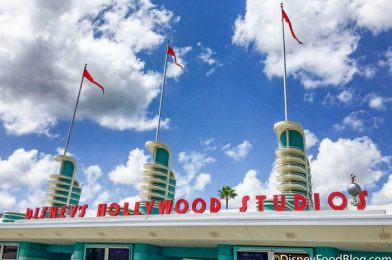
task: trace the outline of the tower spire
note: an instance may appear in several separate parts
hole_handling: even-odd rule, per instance
[[[161,116],[162,112],[162,108],[164,91],[166,76],[167,66],[167,62],[169,46],[169,39],[167,39],[166,49],[165,54],[164,68],[162,80],[161,90],[160,101],[158,117],[158,122],[156,132],[155,141],[157,142],[159,138],[160,126]]]
[[[286,56],[285,39],[284,20],[283,14],[281,19],[282,23],[282,40],[283,50],[284,68],[283,78],[284,92],[284,99],[285,117],[285,121],[288,121],[288,109],[287,90],[287,79],[286,60]],[[282,15],[284,11],[283,8],[283,3],[281,3],[281,7],[282,13]]]

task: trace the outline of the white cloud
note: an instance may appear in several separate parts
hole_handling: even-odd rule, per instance
[[[18,207],[20,212],[25,212],[27,208],[33,208],[46,206],[47,204],[45,201],[46,197],[44,196],[47,194],[47,190],[41,189],[37,189],[33,191],[31,192],[33,193],[27,194],[25,195],[24,199],[18,202]]]
[[[348,127],[349,127],[354,130],[361,132],[365,130],[365,128],[363,120],[358,118],[357,115],[358,114],[354,112],[344,118],[341,124],[338,124],[334,126],[336,130],[342,130]]]
[[[13,209],[16,201],[16,198],[7,192],[3,191],[0,191],[0,212],[5,212]]]
[[[384,108],[383,99],[383,98],[379,96],[376,96],[372,97],[369,101],[369,107],[376,109],[382,109]]]
[[[277,182],[275,176],[275,172],[272,172],[269,177],[265,182],[260,181],[257,175],[258,174],[256,170],[250,169],[245,175],[243,180],[238,184],[234,188],[239,196],[229,202],[229,207],[233,207],[238,208],[241,206],[241,200],[244,195],[249,195],[251,199],[248,203],[248,207],[252,209],[256,209],[256,204],[255,195],[265,195],[270,196],[274,194],[280,194],[276,187]]]
[[[215,72],[217,67],[219,67],[223,65],[213,56],[216,56],[216,52],[214,52],[211,48],[207,47],[205,47],[200,43],[198,43],[198,45],[201,49],[201,53],[198,56],[199,60],[203,63],[209,66],[209,68],[210,68],[206,74],[206,76],[208,76]]]
[[[314,102],[315,98],[315,93],[313,92],[308,92],[304,94],[304,101],[309,103],[312,104]]]
[[[98,205],[104,203],[110,203],[113,201],[110,201],[112,197],[113,197],[111,192],[107,190],[100,193],[99,194],[94,201],[91,208],[89,209],[91,209],[95,211]],[[90,207],[90,205],[88,206]]]
[[[385,56],[378,60],[378,65],[383,68],[386,67],[389,71],[389,73],[392,73],[392,46],[389,46],[387,50],[385,51],[384,55]]]
[[[390,174],[387,180],[383,185],[380,190],[377,191],[372,194],[372,201],[371,199],[372,204],[379,205],[392,205],[392,175]]]
[[[359,26],[364,27],[370,30],[375,34],[385,31],[389,30],[392,26],[392,22],[390,18],[390,13],[392,12],[392,8],[388,2],[383,0],[374,0],[370,2],[365,0],[358,0],[356,1],[352,1],[351,5],[353,13],[352,14],[355,20]]]
[[[214,73],[215,73],[216,69],[217,68],[210,68],[206,73],[206,74],[204,75],[209,76]]]
[[[355,174],[359,183],[363,189],[368,189],[374,187],[376,182],[380,179],[383,174],[381,167],[390,160],[390,157],[383,156],[374,142],[368,137],[360,137],[362,138],[348,139],[341,138],[334,142],[327,138],[323,139],[320,143],[317,157],[311,162],[313,189],[314,192],[319,192],[323,196],[332,191],[346,191],[347,184],[350,182],[350,174]]]
[[[201,54],[200,52],[199,56],[198,56],[201,61],[211,66],[218,63],[216,59],[212,57],[215,55],[215,51],[214,53],[211,48],[207,47],[205,47],[204,49],[203,47]]]
[[[99,195],[94,203],[94,205],[97,205],[97,203],[106,203],[111,201],[108,201],[112,198],[112,194],[108,191],[103,191],[105,192],[100,193],[100,195]]]
[[[372,117],[366,112],[362,110],[358,110],[360,111],[355,111],[351,113],[345,117],[343,119],[340,123],[338,123],[333,126],[335,131],[342,131],[346,129],[349,129],[360,132],[363,132],[367,130],[378,128],[380,124],[384,122],[383,118],[377,117]]]
[[[27,151],[22,148],[16,150],[5,160],[0,159],[0,187],[4,190],[13,190],[23,188],[27,188],[33,190],[39,188],[49,180],[49,175],[58,172],[59,163],[55,161],[52,155],[41,153],[34,149],[29,151],[28,151]]]
[[[205,188],[207,184],[211,183],[211,176],[210,174],[202,173],[198,175],[195,181],[194,188],[194,190],[201,191],[203,191]]]
[[[161,70],[156,72],[146,69],[144,62],[138,58],[138,53],[155,51],[164,41],[164,31],[177,21],[172,12],[162,7],[158,8],[148,1],[128,0],[117,2],[103,0],[90,2],[78,1],[66,1],[48,4],[44,1],[27,2],[19,0],[0,2],[0,37],[3,39],[0,44],[0,72],[0,84],[2,91],[0,98],[0,118],[7,132],[11,134],[20,135],[31,133],[45,134],[51,136],[50,129],[60,120],[69,120],[73,109],[84,63],[89,63],[88,69],[93,77],[106,88],[105,96],[87,81],[83,86],[77,120],[88,118],[105,127],[122,130],[131,129],[141,131],[154,128],[156,120],[147,110],[149,105],[159,92]],[[166,118],[164,125],[169,124]]]
[[[143,150],[136,148],[129,152],[128,160],[125,164],[121,164],[117,166],[108,174],[111,181],[118,184],[124,184],[133,185],[135,189],[139,190],[142,179],[143,173],[143,166],[147,161],[150,155],[146,155]]]
[[[349,90],[343,90],[337,97],[339,101],[345,104],[350,103],[353,99],[353,93]]]
[[[246,157],[252,147],[252,145],[248,140],[244,140],[242,143],[234,147],[231,147],[231,144],[229,143],[223,146],[222,149],[226,155],[233,159],[237,161],[242,159]]]
[[[369,107],[378,110],[384,110],[386,107],[386,103],[391,102],[392,100],[392,98],[390,97],[384,97],[376,95],[370,95],[369,100]]]
[[[180,152],[178,155],[178,160],[181,164],[185,172],[185,174],[176,173],[177,186],[176,189],[176,197],[182,197],[184,196],[188,198],[193,195],[195,191],[203,191],[206,185],[211,182],[211,176],[207,173],[203,173],[199,174],[199,171],[205,166],[215,161],[215,159],[203,153],[193,152]]]
[[[287,3],[285,9],[290,18],[297,35],[305,44],[300,46],[291,36],[286,26],[287,70],[289,74],[299,79],[306,88],[313,88],[328,85],[343,85],[350,81],[358,71],[358,61],[351,56],[356,50],[361,36],[358,32],[364,28],[376,33],[388,30],[392,27],[392,23],[388,16],[392,7],[387,1],[377,0],[376,4],[364,0],[344,1],[324,0],[316,0],[314,1],[299,1]],[[246,47],[252,45],[261,53],[265,55],[263,62],[265,66],[264,73],[270,77],[282,75],[283,60],[281,50],[282,43],[281,26],[281,15],[279,3],[272,0],[260,1],[256,0],[246,0],[246,15],[238,17],[235,23],[235,30],[232,40],[235,44]],[[325,66],[325,61],[328,61],[328,66]]]
[[[178,161],[182,164],[185,171],[191,176],[193,176],[198,173],[201,168],[215,161],[215,159],[203,153],[199,153],[194,151],[190,152],[180,152],[178,155]]]
[[[84,172],[87,182],[90,183],[96,183],[98,179],[102,176],[102,172],[101,168],[97,165],[92,165],[85,169],[84,168]]]
[[[323,102],[322,103],[323,105],[328,107],[335,106],[339,107],[342,106],[347,106],[352,104],[357,101],[361,101],[361,99],[359,95],[351,89],[346,89],[341,91],[337,94],[333,94],[329,92],[327,94],[324,98]]]
[[[200,141],[200,144],[208,151],[215,151],[217,149],[217,145],[215,144],[215,140],[212,138],[211,138],[204,140]]]
[[[83,170],[85,177],[86,181],[87,182],[82,184],[82,192],[80,202],[85,202],[91,199],[96,197],[96,196],[102,189],[102,185],[97,182],[102,176],[102,172],[101,168],[97,165],[93,165]]]
[[[369,66],[367,66],[362,69],[362,72],[365,78],[369,79],[374,78],[375,75],[377,70],[376,69],[376,68]]]
[[[241,205],[241,200],[243,196],[248,195],[252,198],[251,202],[247,204],[253,206],[250,208],[255,208],[255,201],[254,199],[255,195],[264,194],[264,190],[262,182],[257,178],[257,171],[253,170],[249,170],[245,175],[243,180],[238,184],[234,187],[238,195],[237,197],[230,201],[229,202],[229,208],[232,207],[239,208]]]
[[[313,133],[306,129],[304,131],[305,135],[306,147],[306,149],[308,149],[312,147],[316,144],[317,144],[318,140],[317,136]]]

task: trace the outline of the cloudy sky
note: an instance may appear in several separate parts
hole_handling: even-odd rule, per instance
[[[92,205],[103,202],[136,201],[138,197],[142,164],[152,159],[144,147],[145,142],[154,138],[157,117],[166,38],[170,39],[184,70],[179,69],[170,60],[163,112],[161,139],[172,148],[172,165],[177,177],[177,196],[187,198],[216,196],[218,189],[225,185],[234,186],[240,195],[274,193],[275,180],[273,176],[274,150],[277,144],[272,124],[283,119],[282,55],[280,2],[274,0],[216,1],[95,0],[83,1],[18,0],[0,2],[0,190],[0,211],[24,211],[26,207],[43,206],[49,175],[59,171],[59,165],[53,158],[63,149],[78,90],[82,71],[85,62],[93,77],[107,89],[104,96],[98,88],[86,82],[83,87],[77,118],[69,150],[78,162],[77,178],[83,187],[82,202]],[[314,190],[324,195],[336,190],[344,191],[351,173],[356,174],[362,187],[368,190],[371,204],[392,204],[392,176],[391,172],[392,140],[392,43],[392,7],[387,0],[299,0],[284,3],[299,38],[306,44],[300,45],[286,33],[289,106],[289,119],[300,122],[306,130],[308,153],[311,159]]]

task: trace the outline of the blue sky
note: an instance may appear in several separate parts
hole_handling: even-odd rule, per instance
[[[178,177],[177,196],[188,198],[216,196],[217,190],[226,184],[235,187],[241,195],[268,194],[275,193],[273,171],[276,143],[273,124],[284,119],[280,15],[279,2],[270,0],[224,1],[113,1],[96,1],[57,3],[31,2],[15,1],[0,4],[0,34],[4,40],[0,44],[0,84],[2,91],[0,95],[0,211],[23,210],[28,206],[43,205],[49,175],[57,172],[59,165],[52,159],[64,145],[84,63],[88,63],[88,68],[93,77],[106,88],[105,96],[89,82],[84,85],[76,122],[69,149],[79,163],[77,177],[83,188],[83,203],[93,204],[123,200],[136,201],[142,164],[150,159],[143,143],[154,138],[159,101],[159,90],[165,50],[165,38],[170,37],[172,46],[185,69],[180,71],[170,60],[163,110],[164,127],[160,139],[172,148],[172,165]],[[286,31],[288,73],[289,119],[301,123],[307,134],[308,153],[311,158],[314,190],[324,194],[336,190],[345,190],[351,173],[356,173],[360,184],[369,191],[371,204],[392,204],[391,148],[392,58],[390,7],[386,1],[303,1],[285,2],[285,9],[290,17],[297,35],[306,44],[299,46]],[[238,199],[231,204],[238,205]]]

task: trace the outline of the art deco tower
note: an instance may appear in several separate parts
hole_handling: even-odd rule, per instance
[[[144,200],[141,204],[141,212],[145,213],[145,201],[156,201],[154,208],[151,213],[157,213],[158,206],[157,202],[161,200],[173,200],[175,196],[176,180],[174,173],[171,169],[170,164],[170,150],[168,146],[160,142],[153,141],[149,141],[146,143],[146,147],[152,155],[153,161],[144,165],[144,169],[140,197]]]
[[[58,155],[55,159],[61,163],[60,172],[57,174],[50,175],[51,180],[49,182],[49,190],[47,196],[47,203],[51,206],[61,207],[62,206],[78,205],[80,199],[81,193],[81,189],[79,186],[79,182],[75,179],[76,167],[76,162],[72,157],[63,155]]]
[[[311,174],[310,167],[306,152],[306,147],[304,131],[300,124],[292,121],[282,121],[275,124],[274,128],[278,141],[278,147],[276,151],[276,156],[275,166],[276,178],[278,182],[277,188],[286,198],[286,210],[294,210],[294,205],[293,200],[294,194],[301,194],[307,198],[307,209],[313,209]],[[266,209],[273,209],[273,201],[266,201],[265,205]]]
[[[286,199],[286,205],[285,210],[294,210],[294,194],[300,194],[307,199],[306,209],[310,209],[314,207],[312,198],[313,196],[312,192],[311,175],[310,167],[306,152],[306,147],[304,131],[301,125],[298,123],[288,120],[287,77],[286,62],[286,51],[284,26],[284,22],[288,23],[292,36],[299,44],[303,44],[297,37],[294,32],[290,21],[286,13],[283,8],[283,3],[281,3],[282,19],[283,67],[283,77],[284,103],[285,121],[275,123],[274,130],[278,140],[278,147],[276,151],[276,157],[275,166],[276,178],[278,182],[277,188]],[[275,202],[270,200],[265,202],[265,207],[268,209],[272,209]]]

